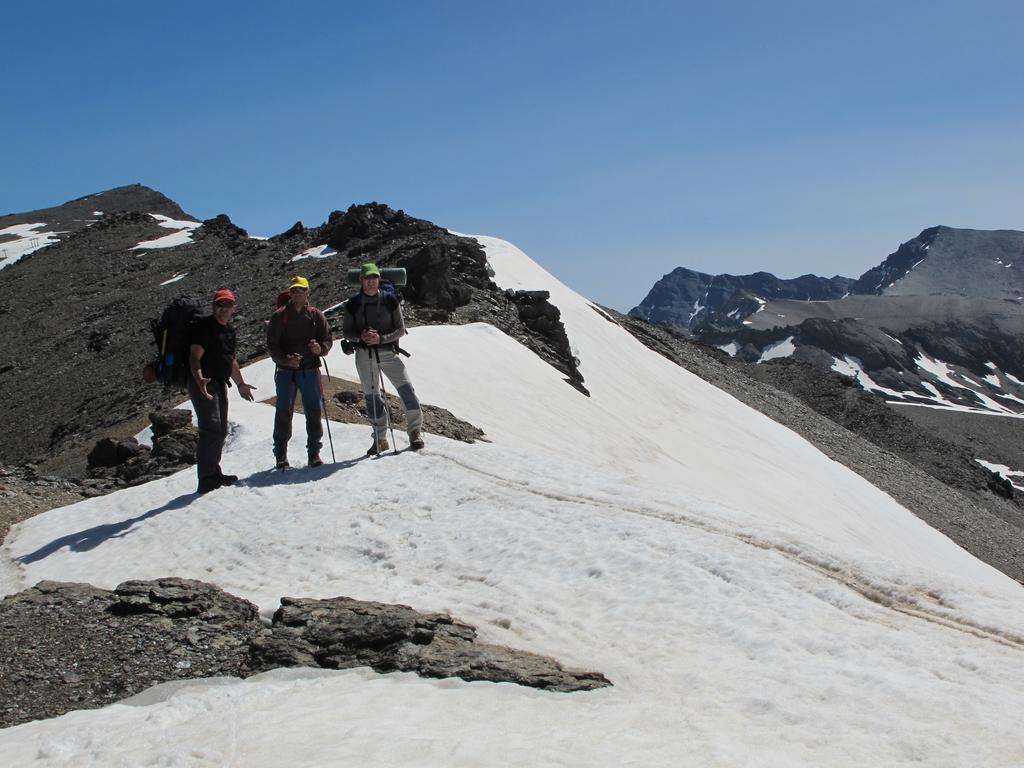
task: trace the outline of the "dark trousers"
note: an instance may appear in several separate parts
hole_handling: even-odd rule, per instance
[[[189,376],[188,391],[198,421],[197,474],[199,479],[214,477],[221,474],[220,462],[228,428],[228,406],[227,387],[225,382],[210,381],[207,386],[207,390],[214,398],[208,401],[201,393],[193,378]]]
[[[292,416],[296,399],[301,396],[306,421],[307,443],[307,451],[311,454],[318,454],[322,445],[323,427],[321,419],[321,389],[319,369],[301,370],[281,369],[275,372],[276,400],[276,408],[273,441],[275,458],[283,458],[287,456],[287,445],[292,433]]]

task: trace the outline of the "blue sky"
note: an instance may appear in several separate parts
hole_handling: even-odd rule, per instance
[[[182,2],[21,3],[5,8],[0,213],[31,210],[136,181],[162,191],[200,219],[223,213],[255,235],[275,235],[298,221],[318,226],[332,210],[373,199],[458,231],[509,239],[570,286],[596,301],[625,311],[640,301],[656,280],[679,265],[706,272],[859,275],[929,225],[1024,229],[1024,67],[1019,54],[1024,5],[1018,2],[810,2],[480,2]]]

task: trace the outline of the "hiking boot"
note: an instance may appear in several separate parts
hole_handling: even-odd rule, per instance
[[[221,487],[220,477],[215,475],[202,478],[199,479],[197,490],[197,494],[206,494]]]
[[[420,430],[414,430],[409,433],[410,447],[413,450],[419,450],[424,448],[424,442],[422,438]]]
[[[280,470],[286,469],[290,466],[287,457],[281,457],[276,460],[275,469]]]
[[[317,467],[322,466],[324,462],[323,462],[318,453],[310,453],[308,457],[308,467]]]
[[[221,486],[226,486],[231,485],[238,481],[238,475],[219,474],[217,477]]]
[[[389,449],[389,444],[385,436],[380,437],[375,439],[372,445],[366,453],[367,456],[372,456],[377,455]]]

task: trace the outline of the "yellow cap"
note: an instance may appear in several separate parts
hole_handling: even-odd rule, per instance
[[[307,279],[303,277],[299,276],[294,276],[289,286],[289,290],[296,288],[300,288],[302,289],[309,290],[309,283]]]

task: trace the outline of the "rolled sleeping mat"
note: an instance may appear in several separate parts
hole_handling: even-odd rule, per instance
[[[397,287],[404,287],[407,283],[406,267],[384,267],[379,270],[381,274],[381,281],[391,283]],[[359,286],[361,283],[360,268],[356,267],[348,270],[347,276],[348,284],[352,286]]]

